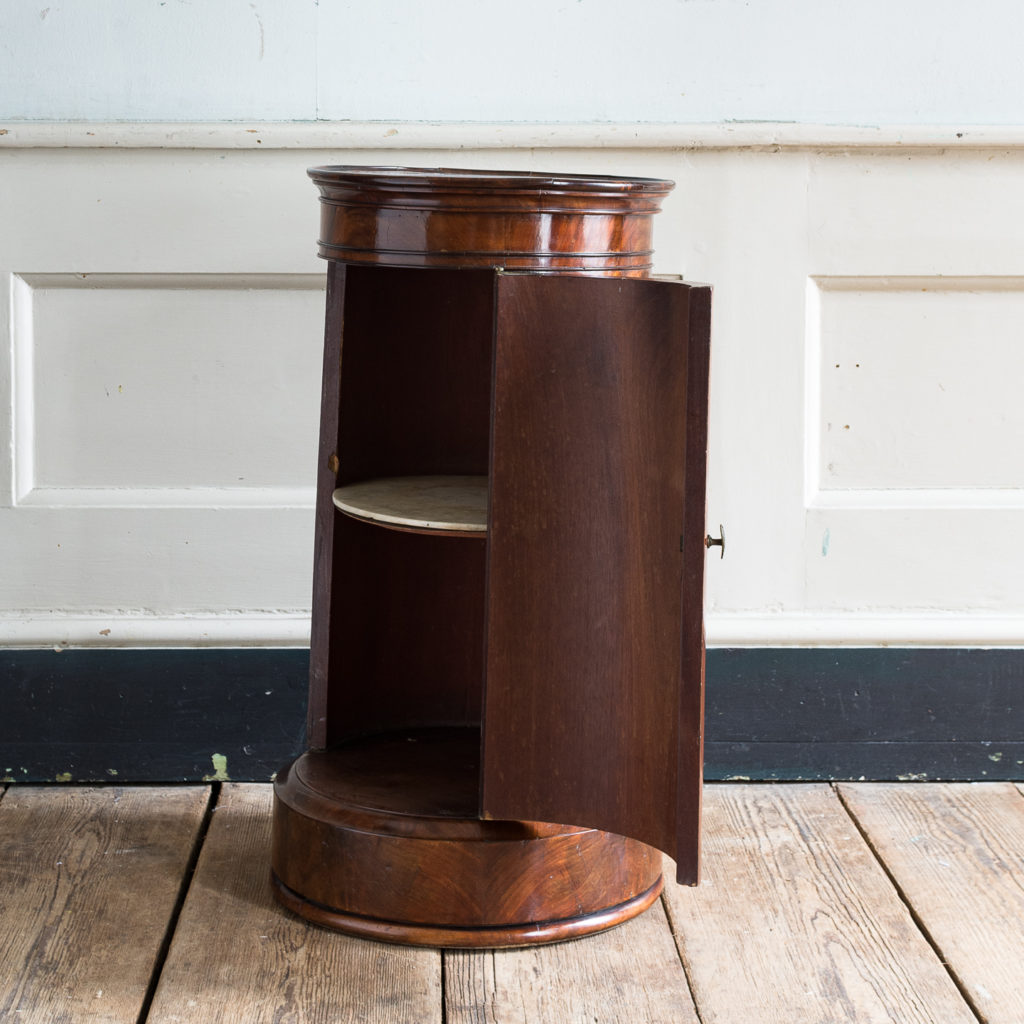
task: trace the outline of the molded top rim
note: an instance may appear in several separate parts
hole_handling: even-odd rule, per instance
[[[415,191],[458,191],[521,193],[574,193],[667,195],[676,185],[673,180],[639,177],[579,174],[557,174],[529,171],[511,171],[455,168],[419,168],[399,166],[318,166],[307,169],[307,173],[317,184],[359,187],[406,192]]]

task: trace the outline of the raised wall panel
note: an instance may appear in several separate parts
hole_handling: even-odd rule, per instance
[[[1024,363],[1020,340],[1024,318],[1023,237],[1018,227],[1024,203],[1021,151],[952,154],[934,150],[886,156],[875,153],[815,155],[809,169],[805,294],[808,306],[805,345],[805,513],[799,554],[805,593],[791,633],[848,643],[1024,644],[1024,598],[1019,569],[1024,562],[1024,416],[1018,394]]]
[[[297,460],[296,453],[315,451],[317,409],[309,388],[319,369],[323,279],[313,275],[35,274],[16,278],[14,353],[19,372],[15,395],[17,501],[37,505],[159,506],[164,505],[311,505],[310,460]]]
[[[972,133],[944,148],[937,134],[900,150],[892,133],[878,135],[889,150],[841,147],[843,130],[830,128],[823,145],[770,149],[780,129],[725,128],[712,148],[681,148],[679,131],[616,149],[620,131],[548,126],[523,146],[504,131],[422,125],[374,130],[274,126],[278,143],[242,127],[181,126],[159,134],[136,125],[123,136],[207,147],[118,149],[107,127],[103,148],[18,148],[16,125],[0,141],[0,333],[0,436],[0,516],[0,642],[191,643],[303,642],[311,590],[315,445],[322,325],[316,198],[304,168],[327,163],[486,167],[667,177],[678,182],[655,225],[655,271],[713,284],[708,523],[727,528],[727,557],[706,562],[707,633],[710,644],[1024,644],[1024,472],[1021,461],[1024,275],[1024,146],[1011,134],[1002,148],[964,148]],[[200,381],[171,359],[171,349],[188,353]],[[162,428],[176,418],[189,454]],[[77,366],[73,378],[60,379],[66,360]]]
[[[1013,277],[932,277],[818,278],[810,281],[809,354],[813,410],[807,430],[816,435],[812,504],[912,504],[917,507],[949,504],[951,491],[964,492],[958,499],[984,503],[1024,505],[1024,403],[1020,399],[1020,383],[1024,378],[1024,279]]]

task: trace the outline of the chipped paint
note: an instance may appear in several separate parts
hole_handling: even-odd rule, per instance
[[[211,755],[211,760],[214,772],[203,776],[203,781],[231,781],[227,771],[227,758],[224,754],[215,753]]]
[[[927,773],[909,773],[907,774],[901,774],[897,776],[898,781],[926,781],[928,777]]]
[[[827,527],[823,534],[821,551],[823,558],[828,556],[830,545],[830,531]]]
[[[58,782],[64,783],[72,781],[72,773],[68,772],[62,772],[55,775],[55,781]]]
[[[993,762],[997,763],[1001,761],[1003,757],[1003,752],[998,752],[988,755],[988,759]]]

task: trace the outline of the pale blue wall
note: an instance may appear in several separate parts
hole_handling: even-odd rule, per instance
[[[290,0],[6,0],[0,4],[0,120],[294,120],[643,121],[692,123],[749,120],[858,124],[1021,124],[1024,101],[1024,5],[1018,0],[639,0]]]

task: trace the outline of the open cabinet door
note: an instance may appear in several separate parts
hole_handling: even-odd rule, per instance
[[[682,883],[697,881],[703,690],[702,608],[709,289],[672,281],[500,274],[496,277],[495,339],[481,811],[484,816],[588,826],[638,839],[674,856]]]

